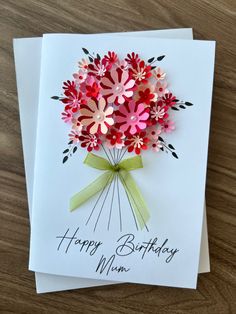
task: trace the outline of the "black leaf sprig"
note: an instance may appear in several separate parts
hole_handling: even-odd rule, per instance
[[[190,106],[193,106],[193,104],[189,102],[180,101],[176,99],[175,102],[176,104],[170,108],[173,110],[178,111],[181,109],[185,109]]]
[[[68,142],[69,147],[63,151],[64,156],[62,161],[63,163],[64,164],[69,158],[70,157],[76,152],[78,148],[76,144],[73,144],[73,140],[72,140]]]
[[[93,62],[95,58],[91,53],[90,55],[90,53],[86,48],[82,48],[83,52],[87,55],[90,62]],[[99,54],[97,54],[97,55],[98,60],[102,59],[101,58]]]
[[[165,55],[162,55],[158,57],[153,57],[148,59],[147,61],[149,64],[150,65],[151,65],[158,61],[162,61],[163,58],[164,60]],[[152,65],[151,70],[153,70],[157,67],[155,66],[153,66]]]
[[[167,152],[165,153],[169,153],[170,152],[174,158],[178,159],[178,156],[173,145],[171,144],[167,144],[163,138],[159,136],[158,138],[162,145],[161,149],[160,147],[161,150]]]

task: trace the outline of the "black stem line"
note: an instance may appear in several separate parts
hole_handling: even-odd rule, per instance
[[[101,145],[110,163],[112,164],[112,161],[111,161],[109,156],[104,147],[102,143]]]
[[[108,151],[113,162],[114,165],[115,163],[115,162],[112,154],[110,149],[108,149]]]
[[[128,194],[126,189],[124,188],[128,201],[131,209],[131,213],[132,212],[135,223],[137,229],[138,231],[138,226],[134,211],[132,205]],[[120,174],[119,177],[123,184],[123,178],[122,180]]]
[[[172,150],[167,146],[165,142],[162,142],[163,146],[167,149],[172,153]]]
[[[127,147],[121,156],[118,161],[118,163],[121,161],[128,149]]]
[[[117,189],[118,202],[119,210],[120,226],[120,232],[122,232],[122,223],[121,208],[120,199],[119,184],[119,180],[118,175],[116,175]]]
[[[114,178],[113,178],[109,184],[105,197],[103,201],[102,206],[101,208],[95,224],[94,229],[93,231],[95,232],[97,225],[98,222],[104,206],[106,200],[111,186],[112,182]]]
[[[115,152],[115,148],[113,146],[113,150],[114,160],[115,165],[116,163],[116,157]]]
[[[95,209],[99,201],[102,196],[102,195],[104,192],[107,185],[105,185],[105,186],[100,193],[98,199],[97,199],[93,208],[91,212],[89,217],[88,218],[86,222],[86,226],[87,225],[91,217],[92,216]]]
[[[133,201],[137,208],[138,212],[141,217],[147,231],[149,232],[149,230],[139,209],[135,200],[129,190],[125,182],[125,179],[124,181],[122,177],[120,174],[119,178],[120,176],[120,180],[122,178],[122,182],[125,186],[128,191],[127,195],[129,198],[129,194],[130,195]],[[133,213],[134,215],[134,212]]]
[[[113,178],[114,183],[113,186],[112,196],[109,215],[108,225],[107,229],[109,230],[110,225],[111,217],[113,206],[114,197],[115,187],[116,181],[115,183],[116,179],[116,176],[114,180]]]

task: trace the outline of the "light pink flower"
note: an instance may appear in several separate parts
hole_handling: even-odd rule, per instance
[[[85,71],[86,73],[88,70],[88,61],[87,60],[83,58],[82,60],[78,62],[78,64],[79,68]]]
[[[163,146],[161,141],[158,140],[158,138],[151,138],[149,144],[150,148],[155,152],[161,151],[160,150]]]
[[[102,86],[101,94],[108,98],[107,99],[108,103],[123,104],[128,98],[132,97],[133,93],[133,89],[135,82],[134,80],[129,77],[129,75],[128,71],[124,71],[120,68],[115,68],[108,72],[107,72],[106,76],[101,79],[101,88]]]
[[[79,142],[79,138],[80,134],[79,132],[75,131],[72,130],[70,134],[69,135],[69,140],[71,141],[72,140],[74,144],[78,142]]]
[[[145,129],[147,124],[146,121],[147,120],[149,116],[148,109],[141,103],[136,103],[136,102],[132,100],[132,101],[123,105],[119,106],[119,110],[115,111],[117,125],[120,131],[124,132],[128,132],[133,135],[141,130]]]
[[[165,71],[164,73],[163,71],[159,66],[154,72],[154,76],[156,80],[160,81],[165,79],[166,75]]]
[[[87,72],[83,70],[79,70],[78,73],[74,73],[73,76],[75,80],[76,84],[80,84],[84,82],[86,80],[87,76]]]
[[[81,123],[82,125],[87,127],[88,132],[92,134],[99,133],[105,134],[108,132],[108,128],[115,123],[112,117],[113,111],[113,107],[111,106],[107,107],[106,102],[104,98],[100,98],[99,100],[95,99],[89,99],[86,105],[81,105],[80,110],[80,116],[78,119]]]
[[[156,126],[153,126],[147,129],[147,135],[149,139],[158,139],[159,136],[162,132],[162,130],[157,128]]]
[[[175,125],[173,121],[169,120],[168,120],[164,122],[162,126],[162,131],[164,131],[166,133],[170,133],[175,129]]]
[[[156,85],[156,92],[158,96],[159,97],[161,97],[164,96],[167,92],[168,94],[167,83],[168,82],[164,81],[162,82],[158,81]]]
[[[62,113],[62,120],[66,123],[71,123],[73,118],[73,111],[69,109],[63,112]]]

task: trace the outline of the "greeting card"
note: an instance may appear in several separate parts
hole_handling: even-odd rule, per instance
[[[123,143],[118,143],[118,144],[124,144],[120,149],[118,147],[113,148],[109,147],[109,143],[107,144],[106,139],[104,139],[104,135],[107,134],[107,136],[112,135],[111,140],[114,136],[118,134],[113,134],[112,132],[109,133],[101,130],[96,130],[97,132],[94,133],[89,131],[89,125],[84,125],[87,129],[81,129],[81,135],[78,136],[84,136],[88,134],[82,133],[88,131],[89,134],[93,136],[97,136],[97,133],[101,133],[101,138],[97,137],[98,141],[101,141],[101,146],[106,143],[107,147],[104,149],[104,156],[89,153],[85,160],[87,164],[94,166],[95,163],[96,168],[103,168],[105,171],[107,182],[104,183],[104,180],[102,181],[103,183],[99,182],[99,187],[102,192],[103,188],[107,188],[107,191],[109,190],[109,186],[111,190],[112,184],[114,193],[112,193],[110,201],[110,204],[113,204],[114,196],[116,194],[118,199],[118,193],[120,193],[120,200],[124,203],[126,202],[124,208],[130,208],[132,216],[136,229],[139,229],[139,233],[136,230],[134,231],[134,228],[132,227],[131,221],[128,221],[128,218],[130,218],[128,215],[125,215],[125,221],[127,217],[127,224],[122,223],[122,219],[119,220],[119,232],[123,232],[123,228],[129,230],[129,233],[127,233],[122,236],[126,236],[131,246],[133,241],[131,241],[133,236],[142,239],[145,238],[145,235],[143,234],[143,227],[145,227],[149,234],[147,235],[150,236],[150,233],[152,233],[151,228],[148,227],[147,222],[148,216],[150,221],[152,217],[155,217],[156,213],[153,214],[148,205],[145,205],[148,199],[150,197],[151,200],[151,195],[146,198],[143,196],[143,193],[141,193],[142,189],[138,188],[138,185],[136,184],[137,179],[135,181],[134,178],[129,175],[130,170],[135,169],[142,166],[141,161],[142,161],[141,157],[131,157],[131,159],[128,159],[125,162],[120,161],[122,155],[119,156],[118,152],[120,152],[121,155],[122,147],[127,146],[127,151],[132,150],[132,148],[128,148],[133,146],[133,149],[135,150],[135,153],[139,154],[140,153],[139,149],[136,149],[137,147],[134,147],[134,145],[130,145],[129,142],[131,140],[132,136],[136,136],[136,134],[144,135],[142,134],[144,129],[146,131],[146,128],[143,128],[141,124],[148,120],[151,115],[150,115],[151,109],[154,108],[154,104],[153,104],[153,108],[151,106],[151,105],[145,102],[148,102],[148,100],[145,101],[144,98],[139,100],[132,99],[131,101],[135,102],[136,107],[134,105],[127,106],[127,103],[130,101],[127,99],[124,100],[119,100],[119,97],[108,101],[108,98],[113,95],[108,94],[103,96],[107,96],[106,105],[110,111],[110,108],[114,108],[112,106],[107,106],[109,104],[109,101],[114,104],[114,105],[121,108],[116,110],[117,113],[115,114],[116,119],[118,117],[119,118],[120,113],[122,113],[122,107],[124,112],[126,108],[126,114],[130,108],[134,109],[132,115],[130,116],[130,119],[132,121],[136,119],[132,119],[135,114],[137,115],[138,111],[141,108],[143,110],[139,111],[139,113],[142,113],[139,116],[142,116],[141,123],[134,124],[136,129],[137,127],[141,129],[132,130],[132,126],[129,125],[128,128],[131,128],[129,130],[123,130],[123,134],[120,136],[119,140],[121,139],[125,141]],[[118,234],[116,229],[117,225],[114,224],[111,230],[110,224],[111,224],[111,219],[113,206],[109,206],[110,211],[108,211],[109,215],[106,217],[104,214],[103,220],[102,219],[102,212],[104,208],[106,208],[107,198],[106,195],[109,195],[109,192],[106,192],[104,196],[104,200],[102,201],[101,207],[99,207],[98,213],[94,226],[92,229],[91,226],[89,226],[89,223],[87,227],[81,226],[81,229],[84,228],[83,234],[92,234],[91,231],[96,232],[94,236],[100,236],[101,238],[104,237],[105,233],[109,231],[110,233],[109,236],[113,237]],[[150,93],[151,89],[153,88],[152,83],[150,88],[147,88],[149,90],[150,103],[156,103],[158,108],[158,106],[161,106],[161,109],[163,109],[166,106],[162,105],[160,102],[162,101],[167,101],[167,98],[169,100],[171,96],[171,102],[174,102],[175,105],[172,104],[169,107],[171,107],[173,111],[179,111],[175,109],[185,109],[186,106],[189,106],[189,104],[193,104],[188,101],[184,101],[184,104],[181,101],[177,100],[177,98],[172,95],[170,96],[171,93],[167,92],[167,89],[163,95],[155,95],[156,93]],[[71,201],[72,207],[80,207],[81,204],[85,202],[86,204],[83,205],[82,208],[76,209],[77,212],[80,212],[79,214],[82,215],[81,217],[83,218],[83,214],[85,214],[87,203],[90,204],[90,201],[95,200],[90,194],[87,196],[88,192],[87,188],[91,190],[91,183],[82,192],[75,193],[75,195],[72,195],[72,197],[68,198],[73,201]],[[124,91],[127,92],[133,92],[132,97],[133,95],[140,96],[144,95],[147,92],[146,89],[142,90],[142,87],[140,86],[140,91],[137,85],[142,85],[142,83],[145,85],[151,82],[140,82],[139,84],[136,82],[137,78],[135,80],[133,78],[128,78],[124,82],[128,84],[124,84],[127,87],[126,85],[129,84],[134,85]],[[164,120],[162,124],[159,120],[156,124],[158,124],[158,134],[155,134],[155,136],[158,135],[158,141],[161,141],[163,144],[158,143],[164,150],[163,146],[166,146],[170,148],[170,151],[174,158],[177,159],[178,156],[177,153],[172,150],[175,150],[173,144],[169,144],[160,137],[160,132],[161,129],[159,127],[164,127]],[[85,102],[80,104],[80,109],[78,110],[88,110],[92,108],[92,111],[96,111],[94,108],[97,107],[99,109],[99,102],[96,102],[96,100],[104,104],[104,101],[102,99],[106,98],[106,97],[100,97],[97,100],[96,97],[91,97],[91,101],[94,102],[89,105],[89,107],[86,107],[87,103]],[[108,76],[104,77],[103,83],[102,81],[99,81],[97,77],[95,79],[93,78],[94,75],[90,75],[94,80],[93,84],[88,84],[88,86],[96,87],[94,83],[98,84],[98,82],[104,90],[108,90],[112,88],[109,88]],[[66,83],[69,84],[63,87],[69,87],[69,89],[65,88],[65,96],[71,96],[71,91],[72,95],[75,92],[75,90],[78,91],[78,95],[80,93],[83,95],[83,90],[79,91],[78,86],[81,87],[82,84],[75,83],[79,85],[76,86],[76,88],[73,87],[73,83]],[[144,77],[145,80],[152,76],[149,74],[151,71],[156,71],[155,74],[158,77],[158,75],[162,76],[164,72],[160,71],[160,66],[157,69],[151,69],[151,65],[147,65],[144,72],[147,73],[147,77]],[[142,276],[139,276],[135,274],[135,271],[130,272],[132,275],[124,276],[124,274],[119,274],[123,276],[118,276],[119,277],[134,278],[133,281],[141,282],[140,279]],[[171,251],[172,249],[167,248],[164,250],[163,254],[166,252],[167,254],[169,252],[171,253],[176,252],[173,255],[169,255],[171,257],[168,259],[168,257],[166,258],[166,263],[169,263],[176,253],[180,251],[178,249]],[[127,69],[130,73],[130,77],[132,75],[131,71],[133,69],[135,71],[144,69],[143,63],[141,63],[141,60],[138,66],[140,68],[133,66],[132,69],[130,68]],[[106,228],[99,231],[96,229],[98,225],[100,224],[100,221],[102,221],[101,225],[104,226],[104,222],[108,216],[109,217],[108,222],[106,223],[107,231]],[[122,131],[122,125],[124,125],[118,118],[116,122],[110,124],[113,125],[116,123],[121,125],[116,125],[116,128],[118,131]],[[164,219],[163,213],[159,211],[160,219],[162,220],[161,225],[159,226],[155,226],[156,230],[162,229]],[[113,66],[109,69],[106,69],[107,73],[110,73],[110,78],[109,81],[114,84],[114,78],[112,77],[113,74],[115,75],[112,71]],[[94,65],[97,66],[96,62],[94,61],[94,64],[92,62],[90,64],[87,64],[89,69],[90,68],[91,72],[95,69]],[[67,101],[66,98],[70,97],[61,97],[58,96],[53,96],[54,99],[58,97],[59,101]],[[137,251],[140,251],[140,254],[142,250],[145,250],[145,245],[141,244],[138,249],[137,245]],[[69,160],[69,156],[66,155],[68,158],[63,157],[64,164],[67,165]],[[150,128],[152,133],[153,132],[153,125],[151,120],[149,121],[150,125],[148,125],[148,128]],[[118,78],[120,76],[122,80],[122,75],[119,74],[120,71],[117,71],[117,77],[119,82],[119,85],[122,81]],[[145,137],[142,138],[145,139],[143,142],[148,143],[151,142],[150,138],[146,137],[147,139]],[[85,49],[82,49],[85,52],[86,55],[90,54],[89,50],[87,48],[81,47]],[[110,119],[116,120],[112,116],[114,109],[113,109],[112,113],[106,116]],[[78,79],[81,79],[80,77],[81,72],[76,73],[74,75],[74,78],[77,76]],[[149,164],[151,162],[151,155],[147,153],[146,156],[147,159],[149,158]],[[104,240],[105,251],[109,251],[110,244],[107,247]],[[89,118],[83,118],[83,115],[80,115],[78,122],[81,122],[82,119],[89,119]],[[155,58],[152,60],[153,57],[148,59],[149,61],[146,62],[151,64],[154,61]],[[126,73],[126,70],[120,66],[117,68],[122,70],[122,73]],[[98,118],[98,115],[106,115],[104,110],[102,113],[99,112],[96,117]],[[168,50],[168,42],[164,42],[162,43],[164,46],[167,45],[166,50]],[[119,184],[124,188],[119,192],[117,186],[119,187]],[[148,245],[153,248],[155,243],[149,241],[150,244]],[[162,61],[163,56],[157,57],[157,61]],[[67,234],[60,239],[63,239],[63,242],[66,239],[70,237],[67,237]],[[74,149],[75,147],[78,147],[73,145],[73,148],[69,148],[76,153],[75,151],[79,149]],[[93,210],[91,212],[93,216],[94,211],[96,211],[96,207],[91,208]],[[116,275],[105,275],[112,278],[116,277]],[[80,254],[80,257],[84,257],[84,261],[86,260],[86,256],[83,256],[83,254]],[[114,57],[114,55],[108,53],[108,57]],[[67,151],[68,148],[65,149],[64,154],[67,154],[69,152]],[[92,195],[95,195],[98,192],[94,193],[94,189],[92,189]],[[162,204],[164,198],[160,197],[160,201]],[[165,115],[169,115],[168,110],[166,109]],[[69,110],[75,109],[67,107],[66,111]],[[118,211],[120,213],[119,201],[117,206],[119,210]],[[148,176],[151,181],[151,173],[148,174]],[[87,277],[95,278],[93,274]],[[136,57],[136,54],[130,54],[131,57],[133,56]],[[67,219],[67,212],[63,218]],[[32,238],[34,237],[34,231],[32,230]],[[89,148],[90,151],[91,145],[85,145],[85,146],[90,146],[86,148]],[[63,221],[58,220],[59,224],[63,223]],[[158,279],[156,283],[160,284],[161,282]],[[48,217],[46,217],[45,222],[49,221],[50,219],[47,220]],[[118,60],[116,62],[121,62],[125,60]],[[158,85],[158,82],[154,83],[156,85],[156,89]],[[102,127],[102,124],[98,123],[98,126]],[[160,160],[158,162],[164,162],[160,157]],[[81,163],[81,171],[84,171]],[[96,200],[95,204],[98,203],[99,198]],[[152,222],[150,222],[150,225],[152,225],[152,228],[154,229]],[[71,257],[67,257],[69,261],[71,261]],[[135,86],[137,89],[130,90]],[[129,261],[130,257],[124,258]],[[140,203],[143,203],[143,206],[140,207]],[[124,94],[125,97],[132,98]],[[108,121],[105,121],[105,126],[107,122],[109,127]],[[91,54],[90,58],[92,59],[93,54]],[[145,103],[145,108],[140,105],[143,105]],[[39,264],[41,264],[42,259],[39,261]],[[46,128],[47,128],[47,119],[46,119]],[[64,273],[63,266],[61,270]],[[147,119],[145,119],[146,116],[149,115]],[[133,77],[136,74],[133,72]],[[98,187],[95,186],[95,189],[98,189]],[[170,233],[173,232],[173,230],[170,230]],[[135,40],[133,44],[135,47]],[[96,147],[96,150],[98,145],[93,146]],[[117,162],[115,162],[115,158],[117,159]],[[92,257],[95,253],[90,255]],[[147,257],[146,260],[151,259]],[[39,219],[40,215],[38,211],[37,214],[39,214]],[[82,261],[81,267],[84,262]],[[99,59],[99,57],[93,59]],[[104,81],[106,77],[107,81]],[[68,103],[66,103],[66,106],[68,106]],[[78,113],[76,111],[74,112],[76,114]],[[209,116],[208,116],[208,122],[209,122]],[[85,142],[81,139],[81,142]],[[81,199],[84,201],[81,203]],[[102,242],[102,240],[96,243]],[[48,249],[50,249],[50,246],[48,246]],[[91,261],[93,258],[87,261]],[[102,278],[104,276],[100,274]],[[122,139],[123,136],[126,138]],[[105,57],[101,59],[104,60]],[[74,133],[69,133],[75,135]],[[50,155],[50,150],[49,150],[49,155]],[[139,186],[141,185],[139,181]],[[106,138],[109,140],[109,137]],[[70,143],[69,145],[74,144]],[[166,203],[169,202],[166,200]],[[48,231],[45,232],[48,234]],[[128,239],[128,236],[131,237]],[[104,84],[104,82],[108,84]],[[164,133],[168,133],[168,131]],[[80,168],[80,164],[78,164]],[[172,167],[170,163],[170,167]],[[103,184],[102,189],[101,186]],[[152,213],[150,216],[150,212]],[[103,260],[106,258],[105,256]],[[105,106],[103,109],[106,108]],[[125,144],[126,141],[127,145]],[[130,207],[126,206],[129,205]],[[137,279],[134,278],[135,276]],[[49,42],[52,40],[49,40]],[[129,58],[128,54],[127,56]],[[152,94],[153,97],[150,94]],[[157,97],[157,99],[154,98]],[[93,108],[93,106],[96,106]],[[68,114],[68,112],[65,113]],[[65,117],[65,115],[62,116]],[[71,132],[74,132],[73,130]],[[82,146],[83,143],[81,143]],[[113,145],[110,143],[110,145]],[[94,181],[92,182],[92,185]],[[185,195],[185,197],[188,195]],[[121,216],[118,216],[120,218]],[[154,240],[157,238],[154,238]],[[99,246],[96,249],[97,250]],[[139,250],[139,248],[142,248]],[[149,248],[146,249],[149,250]],[[153,251],[150,249],[150,251]],[[66,255],[68,252],[66,252]],[[133,252],[130,255],[132,255]],[[159,267],[162,268],[162,266]],[[127,271],[127,274],[129,271]]]

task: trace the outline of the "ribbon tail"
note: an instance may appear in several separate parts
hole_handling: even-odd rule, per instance
[[[93,196],[103,189],[112,181],[114,177],[114,173],[111,171],[107,171],[101,175],[95,180],[82,190],[71,197],[70,202],[70,208],[69,206],[70,211],[72,211],[78,208],[84,203],[90,199]]]
[[[139,225],[142,230],[143,228],[150,217],[149,210],[143,197],[140,190],[139,189],[133,178],[129,172],[125,170],[121,170],[118,174],[121,182],[123,185],[128,195],[136,216]]]

